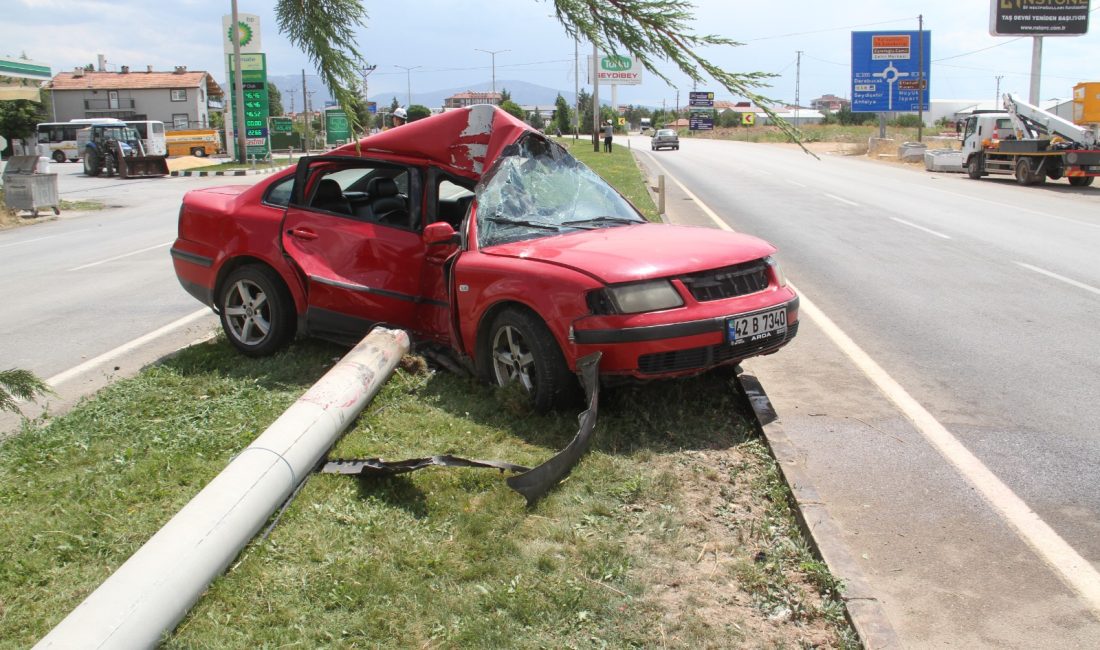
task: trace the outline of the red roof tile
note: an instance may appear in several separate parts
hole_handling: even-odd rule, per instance
[[[79,76],[73,72],[58,73],[46,87],[55,90],[122,90],[170,88],[191,88],[201,86],[205,77],[208,94],[217,96],[223,94],[220,86],[205,71],[190,71],[181,73],[132,71],[128,73],[112,72],[85,71]]]

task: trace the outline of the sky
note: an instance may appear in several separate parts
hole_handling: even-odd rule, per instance
[[[694,0],[695,32],[726,36],[744,45],[706,48],[699,53],[727,71],[761,71],[776,74],[760,93],[779,102],[793,103],[797,84],[802,105],[826,93],[849,97],[851,31],[917,30],[919,14],[930,32],[932,68],[929,77],[932,99],[994,99],[1000,78],[1000,90],[1028,97],[1033,39],[989,35],[990,0],[894,0],[874,4],[863,0],[780,0],[776,2],[747,2],[739,0]],[[495,51],[496,88],[507,87],[508,80],[521,80],[569,92],[575,87],[574,44],[554,17],[550,0],[420,0],[390,3],[362,0],[368,14],[365,27],[357,28],[359,52],[377,69],[368,77],[370,96],[383,92],[402,98],[411,84],[413,93],[490,83],[493,57],[479,50]],[[55,73],[96,61],[98,53],[106,55],[109,71],[128,64],[132,70],[171,70],[177,65],[210,72],[222,83],[226,75],[220,40],[221,16],[230,13],[230,0],[0,0],[0,55],[21,56],[50,65]],[[1043,38],[1041,99],[1069,98],[1077,81],[1100,81],[1100,0],[1093,0],[1087,36]],[[279,34],[271,0],[238,0],[239,12],[259,15],[270,75],[315,73],[307,57]],[[617,103],[670,108],[685,104],[692,82],[669,62],[658,67],[671,84],[646,71],[642,85],[617,87]],[[717,99],[738,99],[710,79],[693,89],[715,91]],[[585,88],[585,56],[593,51],[590,43],[579,43],[581,88]],[[601,85],[601,99],[609,99],[609,89]]]

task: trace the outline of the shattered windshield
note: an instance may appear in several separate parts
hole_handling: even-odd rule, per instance
[[[529,136],[506,149],[492,171],[482,180],[476,191],[478,206],[478,242],[481,247],[581,230],[637,224],[645,221],[631,205],[599,176],[574,158],[559,146],[533,136]]]

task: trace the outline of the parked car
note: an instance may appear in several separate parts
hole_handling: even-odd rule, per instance
[[[658,129],[651,138],[651,150],[655,151],[664,148],[668,148],[678,150],[679,146],[679,141],[677,132],[672,129]]]
[[[653,379],[695,374],[779,349],[797,334],[798,297],[784,279],[771,244],[749,235],[647,222],[627,200],[559,145],[494,106],[484,105],[451,111],[377,134],[326,155],[302,158],[296,167],[251,186],[227,186],[190,191],[184,198],[171,256],[182,287],[218,313],[229,341],[244,355],[271,355],[301,334],[354,343],[376,323],[406,329],[419,344],[448,350],[492,384],[522,383],[539,411],[567,404],[578,391],[577,360],[601,351],[600,374],[605,378]]]

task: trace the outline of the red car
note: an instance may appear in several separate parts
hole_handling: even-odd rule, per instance
[[[779,349],[796,335],[799,303],[773,256],[776,248],[758,238],[724,231],[649,223],[615,189],[557,145],[502,110],[486,105],[451,111],[380,133],[322,156],[302,158],[296,168],[248,187],[220,187],[188,192],[179,215],[179,235],[170,252],[183,288],[219,313],[228,340],[247,356],[274,354],[300,333],[346,342],[359,340],[376,323],[408,330],[420,343],[446,346],[490,383],[522,382],[540,411],[567,403],[577,390],[576,363],[582,356],[601,351],[600,376],[645,379],[695,374]]]

